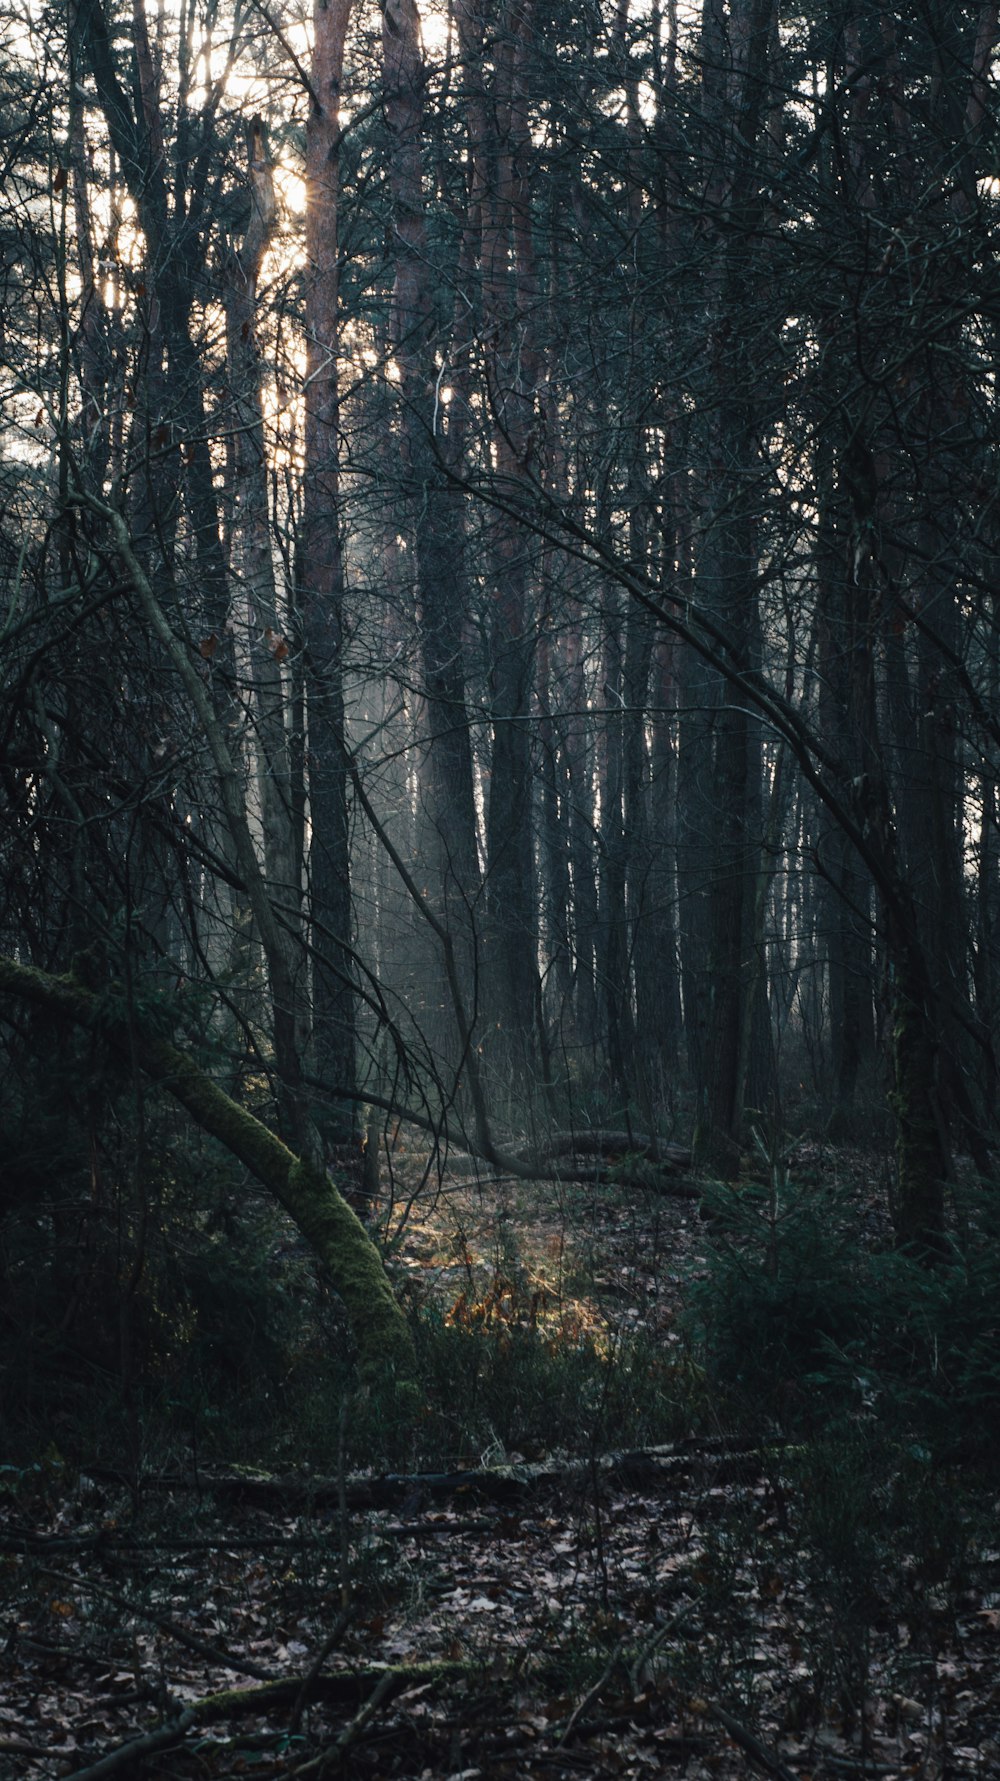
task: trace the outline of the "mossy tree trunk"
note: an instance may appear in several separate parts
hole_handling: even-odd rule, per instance
[[[398,1388],[404,1401],[416,1395],[417,1363],[410,1331],[392,1292],[376,1246],[326,1173],[309,1160],[296,1157],[268,1128],[224,1093],[185,1053],[167,1039],[126,1030],[123,1016],[119,1039],[106,1002],[71,975],[56,976],[0,956],[0,992],[38,1004],[80,1026],[90,1026],[100,1017],[105,1038],[125,1051],[134,1046],[134,1058],[149,1077],[167,1089],[201,1127],[237,1157],[272,1194],[302,1232],[342,1300],[354,1334],[362,1382],[374,1389]]]

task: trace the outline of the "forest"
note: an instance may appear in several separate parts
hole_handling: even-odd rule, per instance
[[[643,1777],[977,1781],[1000,1774],[1000,412],[1000,8],[983,0],[0,0],[0,1561],[7,1642],[0,1665],[0,1775],[222,1781],[222,1777]]]

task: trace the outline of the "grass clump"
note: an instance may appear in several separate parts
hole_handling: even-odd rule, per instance
[[[428,1406],[421,1443],[459,1463],[499,1460],[514,1455],[533,1460],[556,1450],[579,1452],[668,1439],[690,1425],[686,1402],[691,1393],[691,1376],[681,1363],[666,1363],[649,1339],[638,1336],[603,1336],[580,1327],[573,1317],[542,1320],[516,1284],[499,1277],[475,1300],[462,1293],[449,1311],[424,1307],[415,1332]]]

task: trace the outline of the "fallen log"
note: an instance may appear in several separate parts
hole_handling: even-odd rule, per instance
[[[526,1173],[529,1179],[564,1184],[572,1182],[582,1186],[595,1188],[606,1186],[637,1189],[643,1192],[692,1203],[701,1203],[705,1183],[664,1169],[652,1161],[638,1156],[629,1163],[619,1162],[608,1163],[570,1155],[561,1160],[543,1164],[536,1158],[536,1166]]]
[[[265,1508],[328,1510],[344,1502],[349,1510],[378,1510],[449,1497],[478,1497],[502,1503],[516,1502],[544,1488],[592,1487],[595,1477],[610,1484],[635,1489],[656,1489],[701,1464],[715,1472],[763,1459],[766,1451],[760,1447],[722,1439],[681,1443],[610,1453],[591,1459],[551,1459],[539,1462],[431,1473],[393,1473],[342,1479],[316,1474],[271,1474],[246,1468],[211,1471],[200,1467],[197,1476],[181,1474],[146,1475],[141,1487],[158,1491],[192,1491]],[[105,1468],[91,1468],[91,1475],[113,1477]]]
[[[576,1182],[597,1185],[606,1182],[686,1200],[700,1201],[704,1184],[680,1173],[692,1164],[690,1149],[648,1134],[597,1128],[579,1132],[557,1132],[534,1144],[498,1153],[498,1159],[520,1178]]]
[[[581,1131],[556,1132],[532,1148],[513,1152],[524,1163],[533,1156],[541,1160],[550,1161],[566,1155],[615,1157],[641,1157],[656,1162],[665,1169],[681,1169],[689,1167],[692,1161],[690,1148],[650,1135],[619,1130],[592,1129]]]

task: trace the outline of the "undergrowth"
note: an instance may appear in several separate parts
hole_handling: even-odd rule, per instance
[[[964,1193],[947,1257],[932,1267],[895,1249],[859,1239],[856,1208],[845,1194],[780,1180],[714,1195],[707,1203],[712,1222],[705,1269],[689,1286],[686,1302],[687,1335],[705,1368],[706,1378],[730,1416],[747,1425],[815,1438],[839,1423],[925,1455],[931,1464],[991,1468],[997,1457],[993,1433],[1000,1404],[1000,1206],[993,1192]]]
[[[63,1375],[47,1427],[24,1421],[25,1454],[6,1455],[0,1494],[24,1503],[62,1489],[64,1460],[113,1459],[126,1473],[223,1462],[292,1469],[437,1471],[603,1452],[711,1433],[753,1450],[749,1472],[695,1488],[686,1600],[697,1605],[661,1653],[674,1683],[735,1705],[752,1721],[761,1704],[761,1627],[775,1615],[799,1653],[786,1707],[790,1726],[834,1710],[846,1729],[863,1724],[871,1677],[891,1664],[900,1695],[928,1695],[936,1655],[989,1542],[997,1469],[994,1433],[1000,1408],[1000,1250],[997,1201],[981,1192],[958,1206],[948,1264],[929,1268],[893,1251],[877,1229],[861,1239],[857,1198],[776,1167],[763,1179],[707,1195],[679,1324],[636,1327],[619,1301],[612,1315],[582,1317],[588,1280],[561,1273],[562,1291],[545,1296],[507,1226],[494,1256],[437,1268],[437,1250],[428,1259],[433,1285],[408,1303],[425,1394],[416,1424],[402,1436],[376,1399],[358,1394],[348,1329],[335,1300],[280,1220],[256,1204],[246,1217],[226,1176],[214,1184],[211,1209],[182,1223],[190,1205],[165,1177],[160,1196],[175,1223],[171,1241],[152,1246],[134,1326],[148,1369],[128,1396],[102,1348]],[[593,1566],[596,1621],[538,1630],[538,1638],[575,1691],[603,1672],[624,1634],[603,1553],[600,1502],[575,1504],[580,1563]],[[352,1559],[359,1598],[394,1599],[403,1582],[395,1543],[361,1544]],[[409,1582],[418,1594],[428,1583],[418,1566]],[[36,1312],[54,1317],[55,1292]]]
[[[898,1685],[904,1694],[927,1692],[936,1654],[976,1573],[977,1557],[991,1543],[999,1469],[995,1433],[1000,1405],[1000,1252],[997,1199],[992,1192],[966,1193],[956,1207],[949,1255],[938,1265],[925,1265],[883,1243],[859,1240],[857,1208],[848,1195],[794,1182],[776,1170],[766,1182],[712,1196],[706,1262],[687,1292],[686,1331],[724,1422],[770,1452],[777,1513],[731,1507],[714,1538],[716,1572],[752,1568],[762,1542],[771,1556],[783,1552],[787,1576],[805,1595],[798,1622],[803,1665],[813,1696],[835,1706],[846,1729],[861,1724],[873,1653],[899,1638]],[[700,1656],[738,1699],[747,1684],[730,1626]]]

